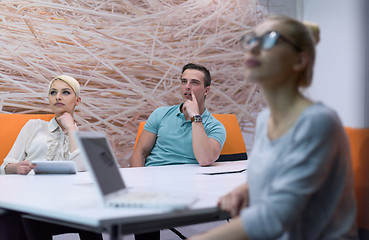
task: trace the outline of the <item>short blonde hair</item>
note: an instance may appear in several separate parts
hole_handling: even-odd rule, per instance
[[[79,97],[80,93],[80,85],[76,79],[70,76],[66,75],[61,75],[59,76],[54,78],[50,81],[49,86],[49,93],[51,88],[51,87],[53,83],[55,80],[59,80],[63,81],[69,85],[72,89],[77,97]]]

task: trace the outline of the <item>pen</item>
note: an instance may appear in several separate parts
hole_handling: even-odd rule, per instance
[[[215,175],[226,174],[237,173],[241,173],[247,170],[245,169],[240,169],[242,170],[231,171],[219,172],[207,173],[203,173],[201,174],[210,175]]]

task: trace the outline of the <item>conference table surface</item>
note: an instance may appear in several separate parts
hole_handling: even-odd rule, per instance
[[[220,162],[208,167],[202,167],[198,165],[175,165],[155,167],[129,168],[121,168],[120,172],[126,184],[129,188],[145,190],[173,191],[196,195],[197,199],[189,209],[173,211],[162,209],[138,208],[115,208],[104,206],[97,188],[93,183],[92,176],[87,172],[69,175],[0,175],[0,208],[21,212],[26,216],[36,219],[99,232],[109,232],[112,239],[116,239],[121,234],[126,234],[156,230],[166,228],[225,219],[229,216],[217,208],[217,201],[220,197],[246,181],[247,171],[236,172],[247,168],[247,161],[234,161],[232,162]]]

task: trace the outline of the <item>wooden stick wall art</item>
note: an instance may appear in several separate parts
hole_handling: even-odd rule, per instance
[[[32,113],[49,112],[47,96],[48,81],[59,74],[67,74],[76,78],[82,85],[81,95],[83,103],[79,105],[76,114],[77,123],[81,130],[94,130],[107,132],[122,166],[127,166],[127,161],[132,151],[139,122],[145,120],[156,107],[180,103],[181,99],[179,92],[179,77],[182,66],[190,61],[204,65],[211,71],[212,79],[211,93],[206,100],[207,109],[213,113],[235,113],[247,138],[253,137],[255,117],[264,105],[264,101],[253,84],[243,80],[242,52],[238,44],[240,37],[265,16],[265,9],[255,0],[112,0],[28,0],[16,1],[0,1],[0,105],[2,113]]]

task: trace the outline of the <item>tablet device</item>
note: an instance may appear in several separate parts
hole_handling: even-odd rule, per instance
[[[75,162],[71,161],[32,161],[33,164],[36,164],[36,167],[34,169],[35,174],[76,174],[76,166]]]

